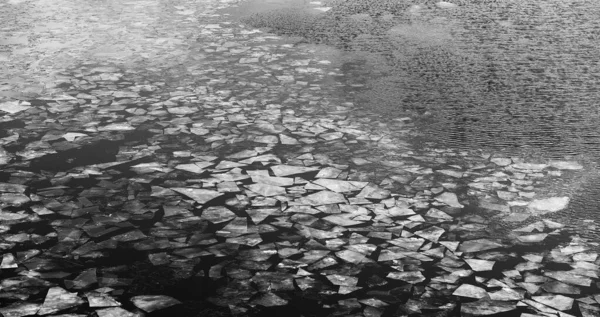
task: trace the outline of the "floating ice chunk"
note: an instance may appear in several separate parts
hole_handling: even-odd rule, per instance
[[[473,298],[480,299],[485,297],[488,296],[487,293],[483,288],[479,287],[469,284],[463,284],[458,287],[452,294],[452,295],[457,296]]]
[[[555,168],[563,170],[578,170],[583,169],[582,165],[576,162],[568,161],[553,161],[549,163],[549,165]]]
[[[144,311],[149,313],[158,310],[176,305],[181,303],[181,302],[169,296],[163,295],[141,295],[139,296],[135,296],[131,298],[131,302],[137,307]]]
[[[436,200],[445,204],[451,207],[459,208],[463,208],[465,206],[458,202],[458,199],[455,193],[445,192],[435,197],[435,201]]]
[[[570,198],[565,196],[566,197],[553,197],[544,199],[540,199],[534,200],[528,204],[528,207],[536,213],[543,214],[551,212],[556,212],[560,210],[565,209],[568,205],[570,201]]]
[[[538,302],[561,311],[570,310],[575,300],[572,298],[561,295],[547,295],[545,296],[532,296],[532,299]]]
[[[490,300],[484,299],[485,300],[474,301],[476,302],[462,303],[461,306],[461,313],[466,314],[471,314],[476,316],[487,315],[491,315],[511,311],[516,309],[516,305],[509,302],[497,301]]]

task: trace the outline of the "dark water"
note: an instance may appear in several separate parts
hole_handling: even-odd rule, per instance
[[[397,89],[409,92],[405,99],[412,107],[425,106],[434,113],[433,123],[427,127],[433,138],[455,146],[508,148],[531,147],[548,156],[557,157],[574,154],[583,154],[598,157],[600,141],[597,125],[599,113],[597,104],[600,70],[597,59],[598,53],[599,12],[596,4],[590,1],[506,1],[496,5],[467,5],[458,9],[429,14],[448,18],[434,30],[449,30],[448,44],[423,49],[407,63],[406,72],[411,79]]]
[[[600,71],[599,60],[600,9],[595,2],[586,0],[515,1],[511,0],[487,1],[455,1],[457,8],[443,9],[428,1],[368,1],[348,0],[326,2],[333,8],[323,14],[315,15],[295,9],[279,8],[245,17],[245,21],[258,27],[268,27],[275,33],[303,36],[309,42],[332,44],[345,51],[358,53],[359,58],[351,63],[364,63],[360,72],[345,71],[349,78],[363,78],[366,83],[365,89],[358,88],[357,99],[362,107],[392,117],[403,110],[411,110],[426,115],[419,126],[427,139],[458,148],[488,148],[515,154],[528,151],[551,158],[582,155],[594,162],[600,155],[600,134],[597,125],[600,114],[598,108]]]

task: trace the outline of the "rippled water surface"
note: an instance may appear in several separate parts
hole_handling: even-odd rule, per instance
[[[246,15],[245,20],[258,27],[270,27],[274,32],[304,36],[307,41],[330,44],[361,57],[356,60],[365,64],[358,72],[352,72],[352,67],[347,67],[347,77],[364,79],[365,87],[356,86],[359,105],[390,117],[409,109],[422,114],[421,127],[425,137],[441,144],[467,148],[490,148],[518,154],[526,150],[552,157],[582,155],[594,162],[600,152],[600,135],[597,128],[600,72],[598,39],[600,10],[594,1],[456,1],[456,8],[439,8],[432,2],[391,1],[371,2],[349,0],[324,2],[333,9],[315,16],[303,11],[279,8]]]

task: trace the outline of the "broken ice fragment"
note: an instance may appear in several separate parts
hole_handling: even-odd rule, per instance
[[[542,287],[544,290],[550,293],[561,294],[569,294],[576,295],[581,293],[581,289],[576,286],[571,285],[554,280],[552,280],[543,284]]]
[[[289,302],[288,301],[270,292],[264,294],[257,298],[251,301],[250,303],[254,305],[259,305],[267,307],[279,306],[283,306],[287,304]]]
[[[8,164],[11,160],[12,156],[10,153],[0,146],[0,165],[3,165]]]
[[[26,195],[18,193],[1,193],[0,196],[0,201],[9,205],[15,206],[19,206],[26,203],[31,201],[29,197]]]
[[[279,134],[279,138],[282,144],[292,145],[299,144],[299,143],[296,139],[283,134]]]
[[[518,285],[524,289],[530,294],[535,294],[539,291],[540,287],[539,285],[533,283],[525,282],[520,282],[516,284]]]
[[[521,163],[516,163],[511,166],[518,169],[529,170],[542,170],[548,166],[549,165],[543,164],[527,163],[519,162]]]
[[[336,253],[336,256],[341,259],[342,259],[347,262],[352,263],[362,263],[373,262],[373,261],[369,259],[363,254],[355,251],[349,250],[344,250]]]
[[[594,262],[598,258],[598,254],[594,252],[588,252],[584,253],[580,253],[573,255],[573,260],[576,261],[581,261]]]
[[[497,301],[483,299],[473,302],[465,303],[461,303],[461,313],[466,314],[471,314],[477,316],[490,315],[499,314],[499,313],[511,311],[516,309],[516,305],[509,302]]]
[[[570,310],[574,302],[572,298],[561,295],[549,295],[545,296],[532,296],[531,298],[536,301],[543,304],[562,311]]]
[[[438,242],[449,250],[453,252],[458,248],[459,244],[459,242],[455,241],[440,241]]]
[[[113,123],[105,126],[99,127],[98,126],[98,131],[124,131],[135,130],[135,128],[128,123]]]
[[[196,135],[197,135],[201,136],[206,135],[210,133],[210,130],[205,128],[198,127],[194,127],[190,129],[190,132]]]
[[[223,206],[212,206],[205,209],[202,213],[201,218],[209,221],[213,223],[220,223],[228,221],[233,219],[237,216],[231,211]]]
[[[77,296],[77,293],[71,293],[67,291],[60,287],[53,287],[49,289],[44,301],[44,302],[37,313],[39,315],[46,315],[50,314],[73,307],[81,305],[85,302]]]
[[[590,278],[578,275],[572,274],[567,271],[550,271],[548,272],[544,272],[544,275],[567,284],[582,286],[586,286],[587,287],[591,285],[592,281]]]
[[[170,188],[177,192],[193,199],[200,204],[204,204],[209,201],[223,195],[224,194],[213,190],[202,189],[196,188]]]
[[[374,184],[370,183],[369,184],[362,189],[362,190],[356,197],[360,198],[375,199],[385,199],[389,197],[390,195],[390,191],[385,189],[383,189]]]
[[[521,290],[520,292],[517,291],[510,288],[504,287],[500,290],[495,292],[491,292],[489,293],[490,299],[494,300],[503,301],[509,301],[520,300],[524,298],[524,294],[525,292]]]
[[[399,238],[387,241],[390,243],[398,246],[406,250],[412,251],[416,251],[422,246],[425,241],[424,239],[420,238],[411,237],[409,238]]]
[[[301,174],[309,172],[317,171],[318,169],[316,168],[299,166],[283,165],[278,165],[270,167],[273,172],[276,176],[287,176]]]
[[[136,314],[135,314],[128,311],[122,308],[118,307],[109,307],[111,308],[107,308],[96,310],[96,314],[100,317],[136,317],[140,315]]]
[[[430,208],[426,214],[425,215],[425,216],[442,220],[453,220],[453,217],[442,211],[438,209],[434,208]]]
[[[342,172],[343,171],[333,167],[326,167],[322,169],[321,169],[317,175],[314,177],[319,178],[335,178],[339,176]]]
[[[17,317],[30,316],[35,315],[38,310],[39,310],[40,304],[35,303],[21,302],[17,302],[7,306],[0,307],[0,314],[5,317]]]
[[[350,218],[356,217],[354,216],[356,215],[348,214],[336,214],[334,215],[330,215],[323,218],[322,219],[332,223],[335,224],[342,226],[351,226],[361,224],[364,222],[362,221],[357,221]]]
[[[451,207],[458,208],[462,208],[465,206],[458,202],[458,199],[455,193],[445,192],[433,198],[438,201],[443,203]]]
[[[470,240],[462,242],[458,250],[462,252],[476,252],[488,250],[503,247],[503,245],[495,241],[487,239],[478,239],[476,240]]]
[[[247,185],[246,187],[251,191],[262,196],[268,197],[271,196],[285,195],[287,193],[286,192],[285,188],[277,186],[270,185],[266,184],[259,183],[255,184]]]
[[[131,302],[137,307],[144,311],[149,313],[158,310],[173,306],[181,303],[181,302],[172,297],[164,295],[141,295],[139,296],[135,296],[131,298]]]
[[[426,228],[426,229],[414,232],[414,234],[419,236],[430,241],[435,242],[437,243],[439,238],[444,234],[445,230],[439,227],[435,226],[430,226],[432,227]]]
[[[224,160],[220,162],[219,163],[215,168],[216,169],[220,170],[229,169],[237,167],[245,166],[245,164]]]
[[[362,289],[362,287],[342,285],[339,287],[338,294],[342,295],[349,294],[355,291]]]
[[[369,183],[364,182],[348,181],[321,178],[314,181],[314,184],[324,187],[332,191],[340,193],[347,193],[360,190]]]
[[[511,164],[512,162],[513,161],[509,158],[493,158],[489,160],[499,166],[507,166]]]
[[[559,311],[556,310],[538,302],[533,300],[527,299],[523,299],[519,304],[523,306],[525,306],[523,304],[530,306],[534,308],[542,313],[546,316],[555,316],[559,314]],[[560,317],[570,317],[573,315],[564,315]]]
[[[255,224],[257,224],[261,222],[269,216],[272,215],[279,214],[281,213],[279,209],[280,208],[265,208],[261,209],[250,209],[246,210],[246,212],[250,217]]]
[[[240,189],[235,182],[224,182],[217,184],[217,190],[222,193],[236,193],[241,191]]]
[[[359,300],[359,302],[365,305],[373,307],[385,307],[390,305],[386,303],[385,302],[375,298],[366,298],[368,299],[363,299]]]
[[[96,272],[96,268],[90,268],[92,269],[85,270],[72,281],[65,281],[65,286],[66,284],[68,288],[72,289],[76,289],[78,290],[87,288],[97,282]]]
[[[290,186],[294,185],[294,180],[293,178],[283,177],[274,177],[259,175],[251,175],[252,182],[259,183],[275,186]]]
[[[548,235],[549,234],[541,233],[537,233],[539,234],[534,234],[518,236],[517,238],[520,242],[527,243],[535,243],[543,241]]]
[[[198,111],[198,110],[199,109],[185,106],[180,106],[182,107],[170,107],[166,109],[168,113],[179,115],[188,115]]]
[[[196,163],[188,164],[182,164],[175,166],[175,169],[177,169],[186,171],[194,173],[201,174],[205,171],[205,168],[215,164],[208,162],[194,162]]]
[[[495,261],[482,260],[476,259],[465,259],[465,262],[475,271],[481,272],[482,271],[491,271],[495,263]]]
[[[277,136],[273,135],[265,135],[263,136],[256,136],[252,141],[259,143],[276,144],[280,141],[279,140]]]
[[[139,94],[135,92],[131,91],[115,91],[111,94],[116,98],[135,98],[139,97]]]
[[[457,296],[473,298],[480,299],[488,296],[486,291],[482,288],[469,284],[461,284],[452,294],[452,295]]]
[[[534,223],[521,228],[515,229],[512,231],[519,232],[532,232],[535,230],[540,231],[538,232],[543,232],[545,226],[544,222],[540,221]]]
[[[347,203],[346,199],[345,199],[344,195],[337,193],[329,191],[323,190],[324,191],[317,192],[301,198],[298,200],[301,204],[314,206],[323,205],[335,204],[342,203]]]
[[[588,250],[588,248],[584,246],[580,245],[569,245],[565,247],[560,249],[560,252],[565,255],[575,254],[578,253],[583,252]]]
[[[437,170],[437,172],[453,177],[458,178],[462,178],[464,174],[465,173],[461,171],[451,170]]]
[[[388,278],[400,280],[412,284],[416,284],[421,282],[425,280],[425,278],[420,271],[411,271],[407,272],[393,272],[389,273],[386,277]]]
[[[87,134],[70,132],[65,134],[62,137],[68,141],[71,142],[73,142],[75,139],[83,137],[88,136]]]
[[[528,207],[538,214],[543,214],[551,212],[556,212],[563,209],[567,207],[570,200],[569,197],[550,197],[552,198],[540,199],[531,201],[528,205]]]
[[[560,223],[549,220],[547,219],[545,219],[541,221],[543,221],[547,228],[552,229],[559,229],[564,227],[564,225]]]
[[[106,294],[102,293],[92,292],[86,294],[89,304],[89,306],[93,308],[104,307],[117,307],[121,306],[121,303],[120,303],[110,296]]]
[[[555,168],[563,170],[577,170],[584,169],[582,165],[576,162],[562,161],[550,161],[549,165]]]
[[[3,255],[1,265],[0,263],[0,268],[3,269],[11,269],[19,267],[17,266],[19,265],[15,262],[15,258],[14,255],[10,253],[7,253]]]
[[[357,277],[342,275],[335,274],[331,275],[327,275],[326,277],[332,284],[340,286],[354,286],[358,283],[358,279]]]
[[[0,103],[0,110],[8,113],[13,114],[26,110],[30,108],[30,103],[16,100],[14,101],[9,101]]]

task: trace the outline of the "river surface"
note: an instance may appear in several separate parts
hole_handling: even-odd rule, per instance
[[[301,38],[299,45],[317,45],[315,51],[325,53],[343,70],[343,76],[336,77],[346,97],[350,97],[366,112],[379,115],[378,120],[389,121],[410,115],[415,119],[417,133],[412,139],[416,145],[469,150],[482,150],[540,160],[561,159],[576,159],[586,165],[587,176],[567,184],[552,185],[572,194],[573,200],[569,209],[560,214],[561,219],[574,225],[582,220],[599,219],[597,194],[600,180],[596,166],[600,156],[599,99],[600,66],[596,56],[600,56],[600,21],[600,8],[592,1],[512,1],[456,1],[454,7],[443,7],[434,2],[412,1],[385,1],[374,3],[356,0],[313,2],[302,1],[254,0],[227,12],[256,27],[264,27],[272,32]],[[585,230],[582,234],[598,237],[596,228],[591,225],[592,230]],[[330,10],[316,12],[315,6],[330,6]]]
[[[414,110],[424,115],[420,127],[427,140],[458,148],[489,148],[519,155],[525,152],[550,158],[581,156],[595,163],[600,152],[600,135],[597,124],[600,114],[598,110],[600,68],[597,58],[599,54],[599,8],[594,1],[492,1],[456,2],[455,8],[440,8],[433,3],[403,2],[385,2],[369,5],[364,1],[329,2],[334,8],[315,18],[310,14],[299,13],[298,7],[311,7],[306,1],[271,1],[248,1],[243,9],[233,12],[239,15],[253,15],[256,26],[270,25],[274,32],[305,36],[308,41],[332,44],[353,56],[345,68],[347,77],[361,83],[356,86],[356,97],[362,107],[389,117],[404,116],[404,110]],[[284,22],[277,22],[273,16],[283,17]],[[263,9],[261,19],[255,14]],[[358,62],[362,67],[351,67]]]

